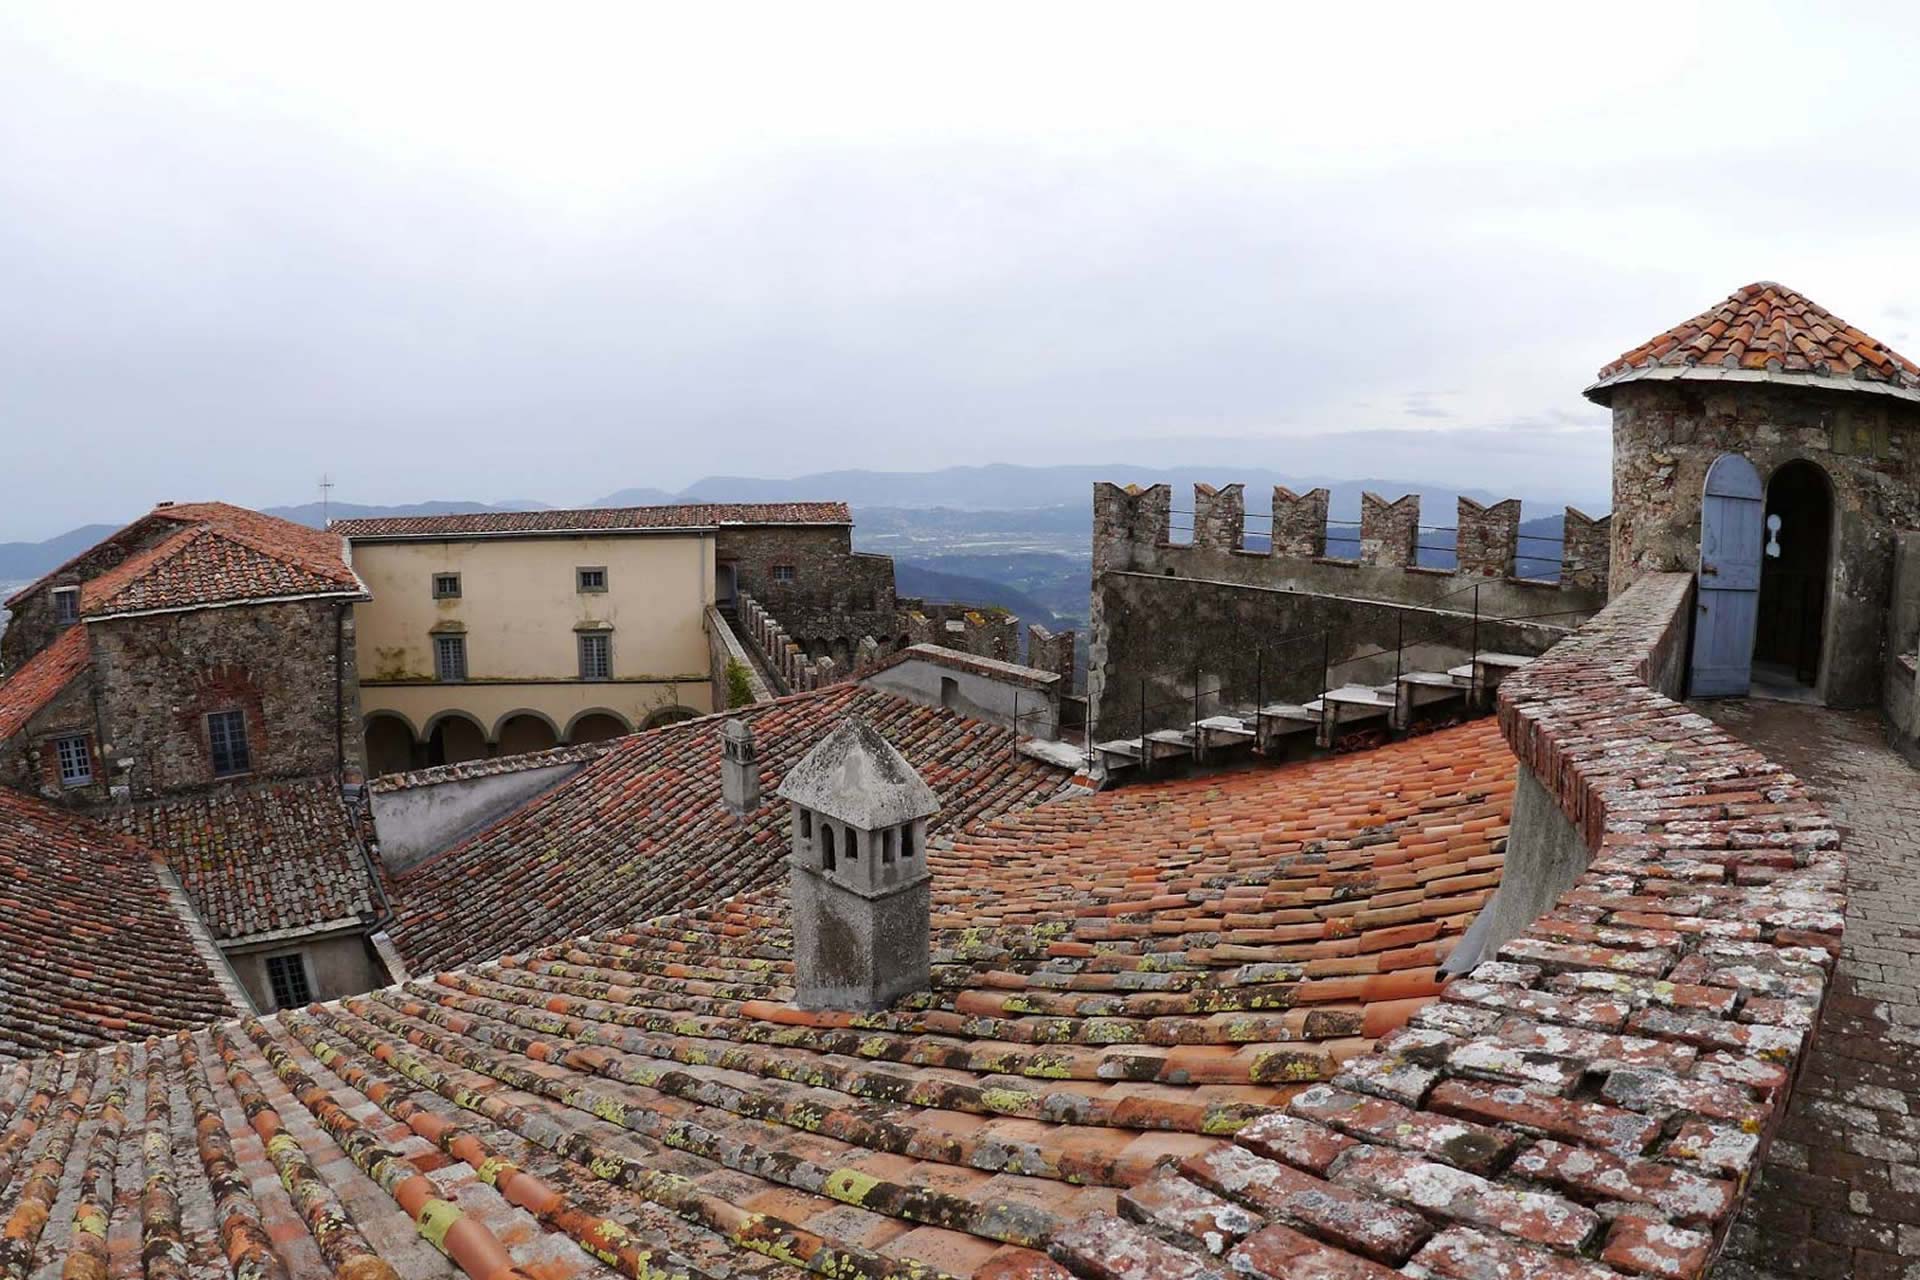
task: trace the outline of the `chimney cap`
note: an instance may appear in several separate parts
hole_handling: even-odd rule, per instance
[[[822,739],[783,779],[776,793],[781,798],[861,830],[871,831],[900,825],[938,813],[938,797],[900,753],[863,718],[851,715]]]

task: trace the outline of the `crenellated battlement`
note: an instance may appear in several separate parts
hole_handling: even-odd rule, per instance
[[[1206,558],[1222,556],[1406,572],[1420,576],[1495,579],[1594,595],[1596,608],[1607,584],[1610,516],[1596,519],[1570,506],[1565,509],[1560,537],[1522,533],[1521,501],[1511,498],[1489,504],[1459,496],[1452,525],[1423,525],[1420,495],[1411,493],[1394,499],[1370,492],[1363,494],[1359,522],[1331,520],[1329,490],[1321,487],[1302,493],[1273,485],[1268,513],[1248,514],[1244,484],[1195,484],[1190,510],[1177,509],[1170,485],[1122,486],[1101,482],[1094,490],[1093,566],[1096,575],[1107,570],[1172,571],[1178,576],[1219,576],[1204,571]],[[1557,578],[1540,571],[1539,566],[1558,562]],[[1244,572],[1228,575],[1244,582]]]

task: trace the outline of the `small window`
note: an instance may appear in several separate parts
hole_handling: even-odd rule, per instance
[[[244,711],[229,710],[211,713],[207,717],[209,745],[214,775],[220,777],[246,773],[250,770],[250,756]]]
[[[771,580],[776,583],[793,583],[796,579],[795,566],[788,564],[776,564],[771,567]]]
[[[821,830],[822,866],[824,870],[833,871],[836,867],[835,833],[831,823],[821,823]]]
[[[849,861],[859,861],[859,851],[860,837],[858,832],[852,829],[845,829],[844,834],[844,852]]]
[[[950,677],[940,677],[940,704],[943,708],[952,709],[957,706],[959,699],[959,692],[957,679]]]
[[[606,680],[611,678],[611,635],[606,632],[583,632],[578,635],[580,676],[584,680]]]
[[[436,678],[441,681],[464,681],[467,677],[467,665],[464,635],[435,635],[434,646]]]
[[[894,829],[889,829],[881,834],[882,850],[882,865],[893,865],[896,860],[896,833]]]
[[[608,589],[607,569],[603,566],[597,567],[577,567],[577,592],[582,593],[605,593]]]
[[[78,599],[79,589],[75,587],[54,588],[51,593],[55,618],[56,622],[63,625],[78,621]]]
[[[900,852],[903,859],[912,857],[914,853],[914,825],[910,823],[900,828]]]
[[[89,784],[93,781],[89,738],[84,734],[57,738],[54,743],[57,755],[61,783],[65,786],[77,786]]]
[[[434,599],[460,598],[461,594],[461,576],[457,573],[439,573],[432,576],[432,594]]]
[[[298,952],[268,957],[266,961],[267,972],[273,998],[277,1009],[290,1009],[302,1007],[313,1002],[312,990],[303,955]]]
[[[813,838],[811,811],[804,809],[799,809],[800,836],[804,839],[809,841]]]

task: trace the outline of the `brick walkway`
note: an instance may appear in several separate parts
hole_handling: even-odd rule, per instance
[[[1920,1280],[1920,775],[1888,748],[1877,715],[1757,700],[1696,703],[1698,709],[1800,775],[1842,828],[1849,859],[1845,948],[1811,1056],[1748,1205],[1732,1232],[1713,1280],[1758,1280],[1788,1276]]]

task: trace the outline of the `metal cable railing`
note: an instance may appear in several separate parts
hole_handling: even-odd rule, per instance
[[[1556,617],[1584,616],[1593,612],[1588,609],[1567,609],[1517,615],[1482,615],[1479,596],[1484,584],[1475,583],[1442,593],[1414,606],[1378,602],[1396,611],[1396,637],[1394,646],[1381,646],[1334,661],[1331,656],[1333,628],[1324,628],[1276,638],[1255,649],[1255,719],[1264,707],[1267,677],[1266,662],[1269,653],[1314,640],[1320,641],[1320,736],[1330,737],[1327,723],[1332,671],[1392,654],[1395,658],[1394,685],[1404,673],[1406,649],[1446,639],[1448,631],[1463,621],[1469,626],[1468,666],[1479,665],[1481,626],[1534,621]],[[1141,677],[1136,732],[1139,756],[1143,764],[1149,760],[1150,715],[1177,706],[1190,706],[1191,724],[1199,725],[1203,700],[1228,693],[1225,677],[1211,689],[1202,689],[1201,671],[1196,661],[1192,693],[1154,703],[1147,701],[1148,678]],[[1450,619],[1441,627],[1409,640],[1404,630],[1409,612],[1426,612],[1442,602],[1471,592],[1473,597],[1471,613]],[[1096,719],[1090,711],[1086,729],[1087,767],[1091,770],[1099,739]],[[1310,674],[1317,664],[1307,663],[1285,668],[1276,673],[1282,679]]]

